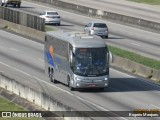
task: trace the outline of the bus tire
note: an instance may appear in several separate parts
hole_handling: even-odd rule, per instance
[[[69,89],[72,91],[76,90],[72,87],[70,81],[71,83],[69,75],[67,78],[68,84]]]
[[[50,80],[51,82],[56,83],[57,83],[57,82],[54,77],[54,69],[51,69],[50,72],[50,76],[49,74]]]
[[[100,91],[104,91],[106,89],[104,88],[99,88]]]

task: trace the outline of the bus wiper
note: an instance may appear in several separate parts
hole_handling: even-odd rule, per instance
[[[86,65],[88,66],[83,68],[85,68],[83,75],[84,74],[85,76],[88,69],[89,69],[90,63]]]
[[[99,69],[95,64],[94,66],[98,72],[100,75],[101,73]]]

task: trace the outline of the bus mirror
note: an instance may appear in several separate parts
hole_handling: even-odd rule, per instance
[[[113,56],[111,52],[109,50],[109,60],[111,64],[113,61]]]
[[[113,62],[112,59],[112,54],[109,50],[109,52],[107,52],[106,58],[108,63],[112,63]]]
[[[109,63],[109,53],[107,51],[106,58],[107,63]]]

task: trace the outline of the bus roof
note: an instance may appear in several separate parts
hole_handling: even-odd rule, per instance
[[[61,40],[69,42],[73,47],[86,48],[91,48],[106,47],[106,46],[105,39],[104,41],[101,37],[93,35],[93,36],[88,34],[84,32],[76,31],[72,32],[74,31],[70,32],[72,31],[50,31],[45,33],[47,34],[45,35],[53,36],[51,37],[57,38]]]

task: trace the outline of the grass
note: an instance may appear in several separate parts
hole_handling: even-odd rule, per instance
[[[10,27],[7,25],[5,25],[3,29],[8,29]]]
[[[45,32],[50,31],[54,31],[54,29],[46,25],[45,26]]]
[[[4,99],[5,98],[0,97],[0,112],[7,111],[26,111],[26,110],[19,106],[11,102]],[[7,118],[9,117],[5,118],[0,117],[0,120],[41,120],[38,118],[16,118],[18,117],[12,118]]]
[[[145,3],[155,5],[160,5],[160,0],[128,0],[131,1],[142,3]]]
[[[159,70],[160,70],[160,61],[149,58],[139,55],[135,53],[124,50],[121,49],[116,47],[110,46],[108,46],[109,50],[113,53],[112,54],[125,58],[141,64],[149,67],[152,68]]]

